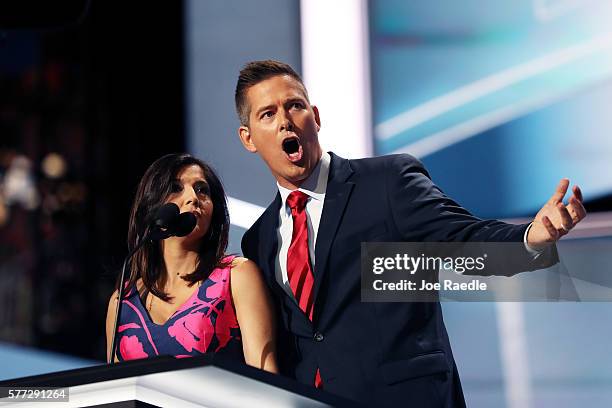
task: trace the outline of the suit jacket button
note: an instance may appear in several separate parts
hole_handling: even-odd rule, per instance
[[[324,337],[322,333],[318,332],[316,332],[313,337],[314,340],[318,342],[320,342],[324,340]]]

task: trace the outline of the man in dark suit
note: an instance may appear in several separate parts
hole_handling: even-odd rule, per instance
[[[238,134],[247,151],[259,153],[277,181],[279,192],[264,213],[246,233],[242,242],[243,253],[260,266],[279,307],[279,359],[289,374],[306,384],[314,384],[328,391],[372,406],[461,407],[465,404],[457,370],[452,354],[439,303],[361,303],[360,298],[360,243],[370,241],[494,241],[525,242],[526,253],[541,251],[564,235],[585,216],[580,190],[576,186],[567,206],[562,201],[570,181],[563,179],[555,194],[530,224],[516,225],[478,219],[449,198],[433,184],[421,163],[409,154],[353,160],[347,160],[321,150],[317,135],[321,124],[318,109],[310,104],[307,92],[300,78],[288,65],[273,60],[248,63],[241,72],[236,89],[236,104],[241,123]]]

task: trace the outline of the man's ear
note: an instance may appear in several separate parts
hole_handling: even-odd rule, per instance
[[[238,133],[241,141],[246,150],[251,151],[249,152],[256,153],[257,149],[252,140],[248,127],[244,126],[240,126],[238,130]]]
[[[314,105],[312,107],[314,113],[315,119],[315,121],[317,125],[317,131],[320,131],[321,124],[320,119],[318,108]]]

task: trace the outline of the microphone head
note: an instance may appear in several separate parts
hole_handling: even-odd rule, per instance
[[[196,217],[193,213],[189,212],[184,212],[179,215],[176,219],[172,229],[172,235],[179,237],[183,237],[188,235],[192,232],[195,227],[197,223]]]
[[[169,229],[174,223],[180,212],[179,208],[176,204],[172,203],[166,203],[159,208],[156,213],[155,217],[154,226],[160,229]]]
[[[197,223],[195,215],[190,212],[180,213],[179,207],[173,203],[166,203],[160,207],[156,213],[152,227],[153,227],[150,237],[153,240],[162,240],[172,236],[182,237],[186,236],[193,231]]]

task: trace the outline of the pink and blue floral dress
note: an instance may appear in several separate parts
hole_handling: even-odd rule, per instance
[[[230,354],[243,361],[243,356],[240,330],[232,301],[230,285],[231,266],[214,269],[210,275],[163,325],[153,322],[134,287],[130,288],[123,301],[118,332],[118,347],[117,356],[120,361],[145,358],[160,355],[169,355],[179,358],[196,356],[208,353],[217,353]]]

